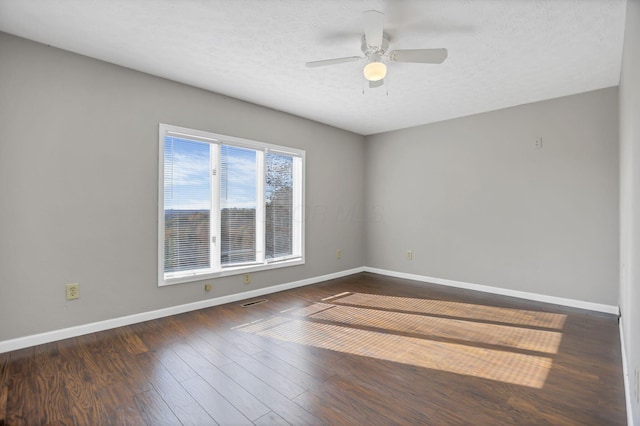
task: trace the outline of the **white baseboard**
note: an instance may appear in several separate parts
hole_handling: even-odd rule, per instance
[[[313,284],[362,272],[369,272],[394,277],[490,293],[567,306],[619,315],[619,307],[538,294],[482,285],[431,277],[368,267],[361,267],[297,281],[200,301],[101,321],[13,339],[0,341],[0,353],[6,352],[59,340],[155,319],[242,300]]]
[[[292,282],[239,293],[156,310],[111,319],[52,331],[13,339],[0,341],[0,353],[6,352],[73,337],[155,319],[219,305],[257,297],[286,290],[309,285],[358,273],[363,272],[365,268],[361,267],[352,269]]]
[[[618,306],[607,305],[577,300],[539,294],[508,289],[464,282],[399,272],[369,267],[364,267],[364,271],[394,277],[435,284],[478,291],[487,293],[503,295],[513,297],[548,303],[566,306],[618,315],[620,311]]]
[[[626,358],[624,335],[623,328],[624,330],[623,323],[624,317],[620,317],[619,328],[621,348],[622,360],[623,374],[625,393],[625,398],[627,414],[627,422],[628,426],[634,426],[633,414],[632,410],[631,391],[628,366]]]

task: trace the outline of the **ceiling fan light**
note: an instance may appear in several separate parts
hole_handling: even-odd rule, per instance
[[[378,81],[383,79],[386,75],[387,69],[386,65],[382,62],[378,61],[372,61],[365,66],[363,70],[364,77],[369,81]]]

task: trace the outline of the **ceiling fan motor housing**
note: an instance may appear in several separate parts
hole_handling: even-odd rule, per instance
[[[368,44],[365,35],[362,36],[361,41],[361,50],[366,57],[369,58],[374,55],[381,56],[386,52],[389,46],[389,38],[388,34],[384,33],[383,35],[382,42],[380,46],[372,46]]]

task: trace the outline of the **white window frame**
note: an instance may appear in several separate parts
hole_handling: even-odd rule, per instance
[[[304,221],[305,191],[305,151],[298,149],[209,132],[160,123],[159,128],[158,219],[158,286],[164,286],[279,268],[305,264],[305,225]],[[166,274],[164,270],[164,242],[165,228],[164,193],[164,142],[167,135],[176,136],[196,141],[209,143],[213,159],[219,159],[220,145],[224,144],[258,151],[257,175],[263,178],[257,178],[256,223],[256,247],[257,253],[256,262],[226,266],[220,265],[220,254],[221,238],[219,234],[220,225],[219,220],[220,203],[219,184],[220,176],[219,163],[210,165],[218,171],[211,179],[211,208],[210,221],[211,233],[216,236],[216,242],[211,247],[211,268],[207,270],[198,270],[174,272]],[[300,160],[294,162],[294,182],[300,183],[293,190],[294,199],[292,255],[282,258],[265,260],[265,245],[265,155],[268,151],[291,156]]]

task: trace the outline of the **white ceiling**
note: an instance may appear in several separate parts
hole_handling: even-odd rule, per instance
[[[5,32],[78,53],[366,135],[617,85],[619,80],[623,40],[626,0],[233,0],[0,0],[0,30]],[[362,12],[371,9],[385,12],[385,30],[391,37],[389,50],[446,47],[450,55],[442,65],[390,63],[386,88],[365,89],[361,62],[354,62],[316,69],[305,68],[305,62],[361,54]]]

